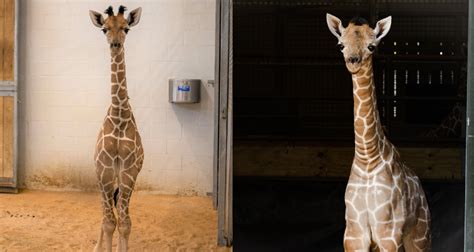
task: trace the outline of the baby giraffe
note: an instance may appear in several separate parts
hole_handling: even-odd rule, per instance
[[[102,198],[103,216],[102,225],[95,251],[102,251],[102,245],[104,234],[106,251],[112,251],[112,238],[115,229],[118,225],[119,237],[117,251],[127,251],[129,237],[131,229],[131,221],[129,215],[129,203],[137,176],[141,169],[144,158],[144,152],[135,119],[132,113],[127,90],[127,86],[125,74],[124,45],[125,38],[130,28],[138,24],[141,14],[141,7],[131,11],[127,18],[123,17],[126,7],[120,6],[118,14],[114,15],[113,7],[109,7],[105,13],[109,15],[105,20],[100,12],[90,11],[90,16],[93,24],[102,29],[110,46],[111,60],[111,103],[99,134],[94,155],[97,175]],[[115,205],[118,216],[118,224],[114,212]]]
[[[388,140],[383,131],[377,107],[377,102],[373,75],[372,54],[381,40],[389,31],[391,24],[391,16],[378,21],[374,29],[370,28],[366,20],[359,18],[353,18],[347,27],[343,27],[341,20],[327,13],[327,23],[330,30],[338,40],[338,48],[343,54],[346,66],[352,77],[353,87],[354,111],[355,154],[345,195],[346,215],[346,227],[344,237],[344,251],[356,251],[360,252],[375,251],[397,252],[431,251],[430,214],[426,198],[420,182],[416,174],[402,162],[399,154],[393,144]]]

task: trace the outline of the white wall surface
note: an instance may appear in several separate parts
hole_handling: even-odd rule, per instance
[[[135,189],[162,193],[197,194],[202,195],[212,191],[213,109],[213,87],[206,84],[214,75],[215,0],[150,0],[146,1],[74,0],[22,0],[20,8],[19,51],[20,99],[19,142],[19,182],[21,187],[36,189],[79,190],[96,190],[95,169],[93,159],[96,138],[110,101],[110,56],[108,46],[101,30],[93,26],[88,15],[89,9],[103,12],[109,5],[113,5],[116,12],[119,5],[123,4],[130,10],[139,7],[143,8],[141,22],[129,32],[125,44],[128,89],[132,107],[142,136],[145,152],[145,161]],[[173,105],[168,102],[168,78],[202,78],[201,103],[190,105]]]

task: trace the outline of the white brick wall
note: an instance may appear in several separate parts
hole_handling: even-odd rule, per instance
[[[207,79],[214,79],[214,61],[215,0],[150,0],[146,1],[74,0],[22,0],[20,13],[19,70],[20,77],[19,164],[20,186],[30,188],[69,190],[96,190],[95,168],[92,160],[96,137],[110,100],[110,56],[104,34],[92,25],[88,13],[89,9],[103,12],[111,3],[116,9],[121,3],[131,10],[140,6],[143,10],[140,23],[129,32],[125,44],[128,86],[134,113],[142,136],[145,150],[145,162],[137,184],[137,190],[151,190],[160,193],[197,193],[202,195],[212,190],[213,98],[213,87],[207,85]],[[167,80],[172,77],[181,78],[196,78],[204,80],[200,103],[191,105],[173,105],[168,102]]]

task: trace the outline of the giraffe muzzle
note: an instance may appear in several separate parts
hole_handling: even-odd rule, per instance
[[[111,43],[110,46],[112,48],[120,48],[121,47],[121,43]]]
[[[362,58],[360,57],[350,57],[346,59],[346,66],[348,70],[351,74],[355,74],[356,73],[360,70],[361,66]]]
[[[357,64],[361,62],[361,57],[355,56],[356,57],[352,56],[354,57],[349,57],[348,60],[349,63],[353,64]]]

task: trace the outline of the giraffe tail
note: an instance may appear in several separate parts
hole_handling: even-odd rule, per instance
[[[117,206],[117,199],[119,191],[119,188],[116,188],[114,194],[113,198],[114,200],[114,204],[116,208]]]

